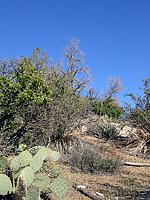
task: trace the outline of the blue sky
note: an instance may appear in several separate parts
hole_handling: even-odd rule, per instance
[[[123,86],[129,88],[120,95],[121,101],[129,101],[129,98],[124,98],[124,94],[132,92],[135,94],[139,93],[139,86],[142,86],[142,78],[150,78],[150,0],[0,0],[0,59],[5,58],[22,55],[31,57],[33,49],[38,45],[42,51],[47,52],[48,57],[52,57],[55,64],[62,56],[61,49],[66,46],[68,37],[72,37],[80,39],[80,47],[86,54],[85,58],[86,64],[92,75],[93,80],[91,86],[95,87],[97,92],[106,88],[106,80],[109,76],[109,75],[122,78]]]

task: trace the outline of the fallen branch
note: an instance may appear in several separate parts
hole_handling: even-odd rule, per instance
[[[93,200],[101,200],[96,197],[88,193],[82,189],[77,187],[76,185],[72,185],[73,189],[74,188],[81,193]]]
[[[130,166],[141,167],[150,167],[150,164],[146,163],[136,163],[130,162],[126,162],[122,164],[125,165]]]

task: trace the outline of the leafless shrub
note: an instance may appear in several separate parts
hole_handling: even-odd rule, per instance
[[[91,173],[105,172],[110,172],[112,173],[120,169],[122,164],[121,165],[121,161],[119,157],[112,158],[108,157],[103,157],[100,155],[99,155],[97,151],[91,148],[91,145],[89,148],[87,145],[82,148],[74,151],[74,152],[71,153],[70,157],[68,157],[67,163],[73,167],[77,168],[82,171],[86,173],[90,172]]]

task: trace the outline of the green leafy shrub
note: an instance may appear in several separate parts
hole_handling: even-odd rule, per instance
[[[96,114],[100,115],[101,116],[105,116],[105,115],[109,117],[119,119],[124,113],[124,109],[117,104],[115,102],[112,98],[108,97],[110,98],[108,98],[104,100],[99,102],[100,101],[95,101],[91,103],[93,108],[93,112]]]
[[[18,148],[20,143],[26,144],[28,148],[35,145],[46,145],[46,146],[52,142],[55,143],[63,139],[66,131],[70,132],[77,126],[76,122],[83,118],[87,113],[87,102],[82,96],[83,89],[85,90],[87,82],[83,77],[83,75],[87,76],[87,71],[83,64],[81,57],[81,52],[78,47],[78,41],[71,40],[70,43],[64,51],[65,58],[67,61],[67,66],[63,66],[61,62],[55,66],[49,61],[45,53],[42,53],[38,47],[34,50],[31,57],[25,57],[21,56],[17,59],[12,59],[9,61],[0,61],[0,137],[0,151],[4,155],[13,154]],[[72,54],[74,58],[72,61]]]
[[[37,108],[37,106],[40,110],[42,106],[48,105],[51,98],[51,93],[52,91],[45,82],[44,77],[44,72],[37,69],[37,66],[34,61],[34,55],[29,58],[27,57],[22,57],[18,59],[7,62],[0,63],[0,69],[9,68],[8,72],[1,70],[0,83],[0,132],[1,138],[0,142],[2,147],[0,150],[2,152],[5,150],[4,154],[8,155],[9,153],[8,147],[11,147],[11,151],[14,152],[16,148],[13,148],[13,145],[18,146],[20,142],[24,142],[28,143],[32,141],[34,137],[32,133],[34,129],[33,126],[40,130],[37,126],[37,121],[35,120]],[[44,61],[44,54],[42,58]],[[38,53],[39,49],[36,50]],[[34,122],[32,121],[34,117]]]

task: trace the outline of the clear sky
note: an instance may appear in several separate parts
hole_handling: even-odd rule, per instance
[[[127,90],[121,93],[121,101],[129,101],[129,98],[124,98],[124,94],[132,92],[135,94],[139,93],[139,86],[142,86],[141,78],[150,78],[150,0],[0,0],[0,59],[5,58],[22,55],[31,57],[33,49],[38,45],[43,52],[47,52],[48,57],[52,57],[55,64],[62,55],[61,49],[67,44],[67,39],[71,37],[78,38],[80,41],[80,47],[86,54],[85,58],[86,64],[92,75],[93,81],[91,85],[96,88],[96,91],[100,91],[106,87],[106,79],[110,76],[108,75],[119,77],[121,78]]]

